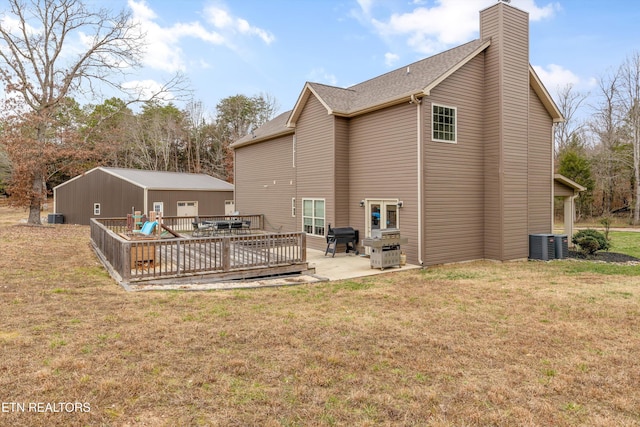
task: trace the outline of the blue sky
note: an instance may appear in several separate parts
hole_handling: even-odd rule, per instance
[[[496,0],[141,0],[86,0],[90,7],[101,6],[116,10],[128,8],[146,31],[150,40],[143,68],[128,78],[153,86],[178,70],[188,77],[195,101],[201,101],[210,112],[222,98],[238,94],[253,95],[265,92],[277,100],[282,112],[292,108],[305,82],[312,81],[343,87],[352,85],[474,39],[478,37],[478,11],[493,4]],[[633,0],[611,2],[603,0],[512,0],[511,5],[530,12],[530,60],[551,94],[555,94],[557,87],[570,83],[583,92],[595,91],[595,82],[598,77],[618,67],[627,56],[640,48],[640,4]]]

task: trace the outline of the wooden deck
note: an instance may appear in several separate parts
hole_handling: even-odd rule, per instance
[[[119,282],[134,282],[161,279],[172,279],[179,280],[205,276],[220,280],[257,277],[304,271],[308,269],[306,258],[306,235],[302,233],[267,233],[240,235],[230,235],[194,238],[184,236],[179,238],[161,239],[126,239],[116,233],[117,226],[110,229],[96,220],[92,220],[91,231],[94,248],[109,271]]]

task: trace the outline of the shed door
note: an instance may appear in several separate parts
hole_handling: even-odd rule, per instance
[[[177,203],[177,216],[184,216],[193,217],[198,216],[198,201],[181,201]]]
[[[225,215],[233,215],[235,211],[235,209],[234,200],[225,200]]]

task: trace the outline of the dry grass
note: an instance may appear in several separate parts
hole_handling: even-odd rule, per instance
[[[208,425],[243,426],[348,425],[367,426],[556,425],[625,426],[640,425],[640,373],[637,362],[640,339],[640,277],[573,269],[576,262],[470,263],[340,282],[242,291],[126,293],[107,276],[90,250],[87,227],[59,225],[42,227],[0,226],[0,393],[2,402],[88,402],[91,412],[55,413],[0,412],[0,425],[48,426],[87,425],[141,426]]]

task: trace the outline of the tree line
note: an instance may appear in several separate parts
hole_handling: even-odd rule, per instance
[[[46,144],[34,144],[35,134],[30,137],[31,145],[25,137],[35,128],[30,122],[3,123],[2,130],[3,140],[0,158],[0,190],[12,195],[13,202],[25,198],[20,195],[28,194],[31,181],[29,174],[35,157],[46,168],[43,177],[48,190],[65,181],[94,167],[102,166],[208,174],[233,183],[233,153],[229,145],[273,117],[278,107],[276,101],[268,95],[261,94],[253,96],[237,95],[224,98],[218,103],[213,117],[209,116],[201,101],[190,101],[182,109],[173,104],[156,101],[144,103],[136,113],[120,98],[111,98],[98,105],[81,106],[72,98],[65,99],[47,125]]]
[[[630,224],[638,225],[640,221],[640,52],[634,52],[616,69],[600,77],[592,94],[576,91],[571,84],[558,91],[557,98],[558,106],[567,121],[556,126],[555,141],[556,171],[587,188],[576,200],[576,212],[578,219],[586,217],[610,217],[615,215],[627,217]],[[589,111],[585,118],[577,117],[580,110]],[[593,99],[592,103],[587,103],[588,99]]]

